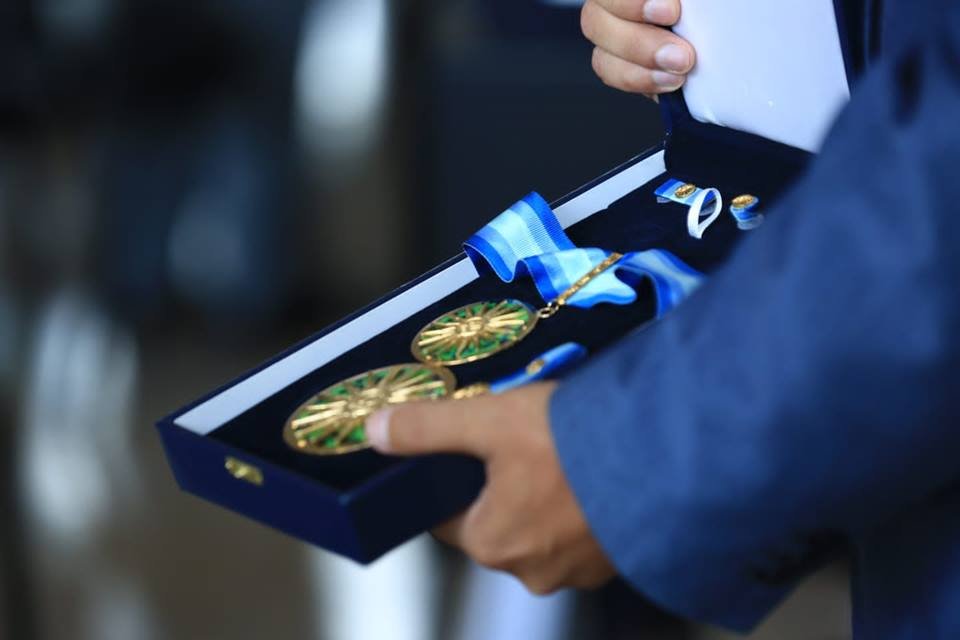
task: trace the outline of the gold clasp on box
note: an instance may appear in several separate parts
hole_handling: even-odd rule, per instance
[[[256,486],[262,486],[264,480],[262,472],[254,466],[233,457],[227,457],[224,466],[228,473],[236,479],[251,483]]]

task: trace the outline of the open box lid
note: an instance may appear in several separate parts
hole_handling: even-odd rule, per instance
[[[801,163],[819,150],[836,116],[850,98],[850,85],[863,66],[865,57],[864,39],[867,3],[862,0],[790,0],[772,3],[768,0],[682,0],[682,16],[674,32],[691,42],[698,54],[697,64],[681,91],[663,97],[663,112],[670,137],[693,143],[701,154],[706,144],[769,152],[785,158],[791,164]]]
[[[791,167],[808,158],[813,147],[817,147],[834,116],[849,97],[849,83],[863,66],[862,26],[866,24],[863,0],[787,0],[775,3],[763,0],[682,0],[684,13],[676,32],[693,42],[702,59],[683,91],[666,96],[662,102],[668,125],[667,153],[648,154],[612,171],[554,205],[564,228],[584,219],[677,165],[678,156],[684,157],[682,175],[736,165],[730,149],[744,157],[763,151],[766,158],[778,154]],[[175,425],[199,435],[207,435],[256,404],[435,301],[477,278],[476,268],[462,254],[428,274],[342,322],[304,341],[271,361],[167,418]],[[805,138],[793,137],[793,122],[809,120]],[[783,116],[749,118],[749,114],[767,109]],[[775,96],[773,108],[757,96]],[[763,23],[763,35],[749,26]],[[763,171],[772,172],[771,163],[763,162]],[[812,104],[816,113],[802,111]],[[735,84],[740,93],[728,91]]]

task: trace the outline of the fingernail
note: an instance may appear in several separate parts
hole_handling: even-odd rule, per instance
[[[651,23],[665,25],[672,24],[675,19],[675,13],[673,0],[647,0],[643,10],[644,20]]]
[[[383,452],[389,451],[390,447],[389,425],[391,409],[384,409],[373,414],[368,417],[365,424],[365,431],[368,442],[376,449]]]
[[[689,52],[681,46],[674,44],[666,44],[657,50],[655,54],[655,61],[660,68],[666,71],[670,71],[680,73],[686,72],[689,68],[691,62]]]
[[[672,90],[680,87],[684,82],[685,77],[662,71],[652,71],[652,79],[655,84],[664,89]]]

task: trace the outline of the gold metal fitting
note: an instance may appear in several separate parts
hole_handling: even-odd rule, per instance
[[[686,198],[693,194],[697,189],[696,185],[688,183],[677,188],[675,192],[675,196],[679,198]]]
[[[526,368],[526,373],[531,376],[536,375],[543,371],[547,364],[546,360],[542,358],[538,358],[530,363]]]
[[[224,466],[228,473],[236,479],[247,482],[256,486],[262,486],[264,481],[263,473],[257,467],[233,457],[227,457],[225,461]]]
[[[731,202],[732,206],[738,208],[746,208],[753,205],[758,201],[757,197],[750,194],[745,194],[735,197]]]

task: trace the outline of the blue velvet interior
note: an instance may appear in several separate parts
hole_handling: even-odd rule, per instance
[[[666,161],[668,172],[671,176],[705,186],[724,185],[722,192],[727,199],[743,193],[752,193],[767,202],[774,201],[796,178],[805,168],[812,157],[809,153],[759,137],[740,132],[733,135],[731,130],[690,120],[674,129],[668,139]],[[674,95],[666,100],[676,99]]]
[[[506,285],[490,273],[293,384],[213,432],[210,436],[278,465],[314,479],[335,490],[348,491],[405,462],[367,451],[331,458],[311,456],[290,450],[281,437],[283,423],[291,412],[314,393],[339,380],[373,368],[412,360],[409,348],[413,336],[426,323],[447,310],[477,300],[513,297],[539,307],[543,303],[528,280]],[[653,192],[666,178],[666,174],[622,198],[607,209],[573,226],[567,232],[578,246],[597,246],[622,252],[656,248],[668,248],[696,268],[708,273],[721,264],[744,233],[737,229],[732,217],[726,212],[699,241],[689,237],[686,227],[686,207],[674,203],[658,204]],[[593,353],[613,343],[616,339],[653,318],[655,303],[650,286],[642,285],[637,302],[629,306],[602,305],[590,310],[570,308],[539,324],[531,336],[513,348],[487,360],[452,368],[460,385],[492,380],[521,368],[545,350],[567,341],[579,341]],[[729,196],[749,191],[767,199],[771,197],[764,184],[716,181],[708,182]],[[685,172],[670,176],[709,184]]]

